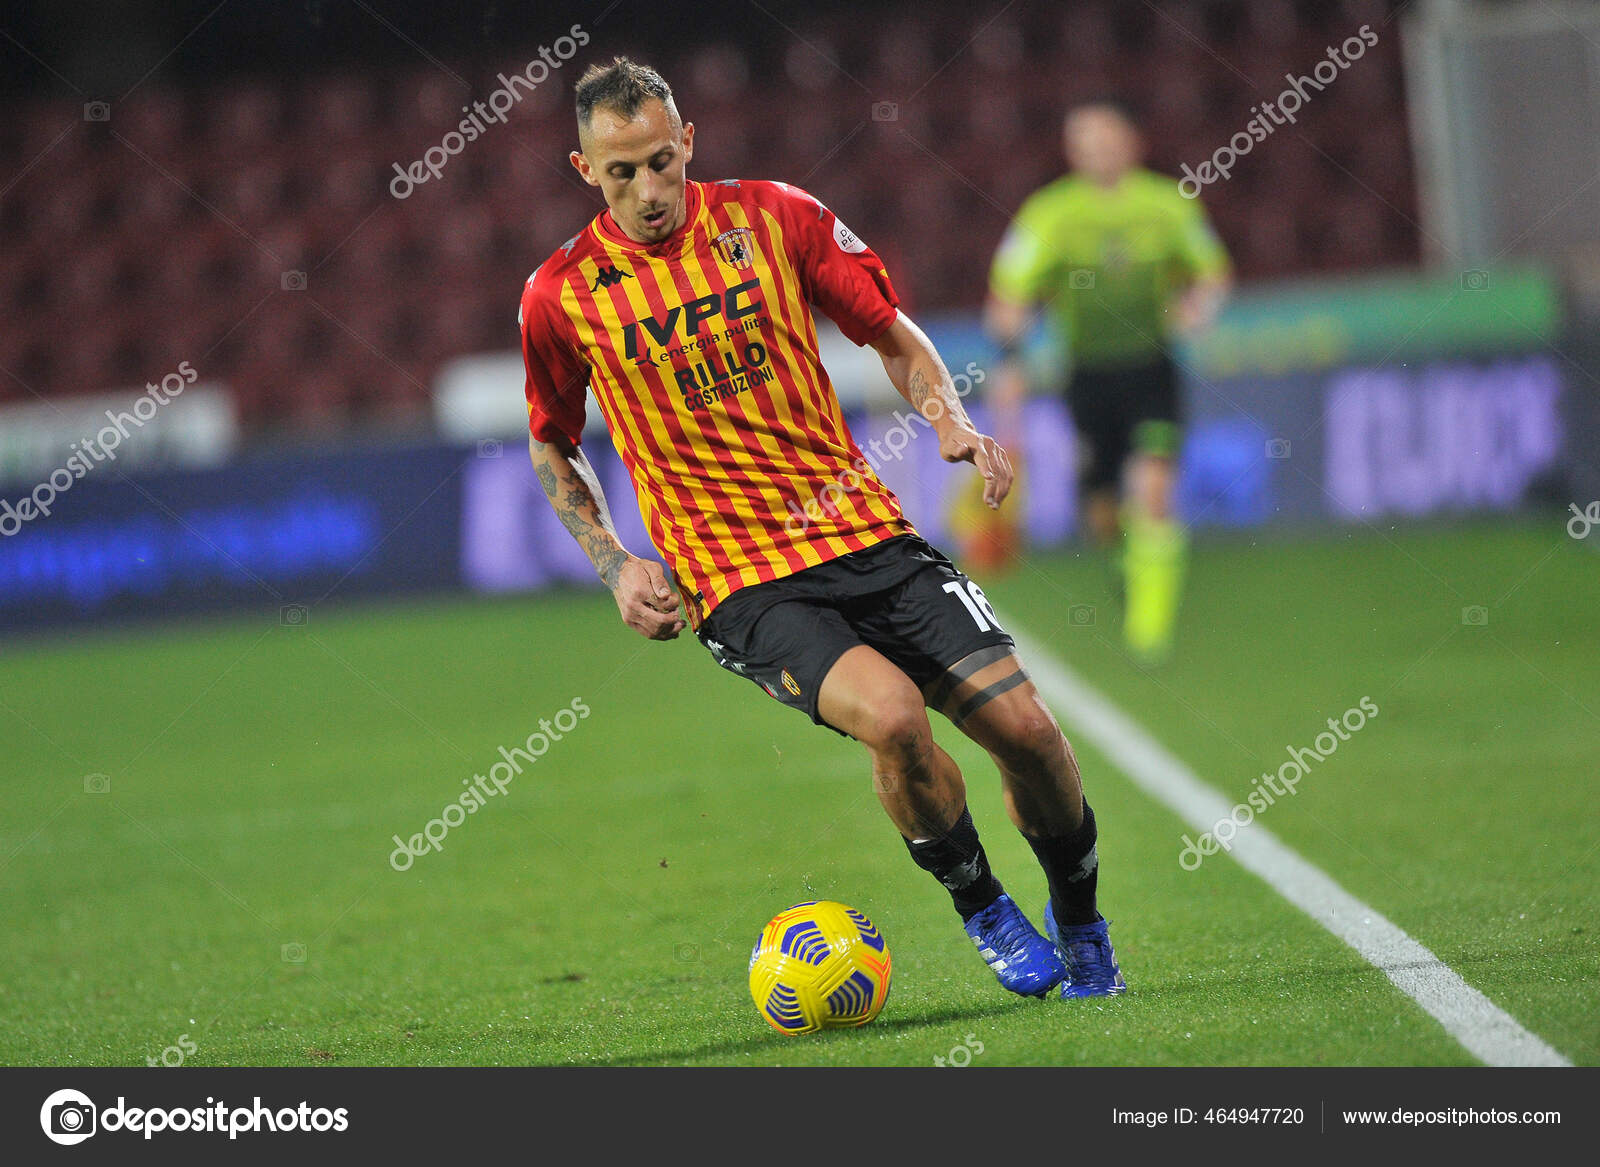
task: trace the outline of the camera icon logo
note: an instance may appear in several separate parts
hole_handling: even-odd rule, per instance
[[[894,122],[899,120],[899,104],[892,102],[881,101],[872,103],[871,110],[871,119],[876,122]]]
[[[1096,609],[1093,605],[1077,604],[1068,608],[1068,622],[1071,627],[1088,627],[1096,624]]]
[[[1487,290],[1490,286],[1490,273],[1482,269],[1465,270],[1461,276],[1461,285],[1464,290]]]
[[[284,963],[299,964],[305,963],[307,958],[307,949],[305,944],[300,942],[289,942],[281,945],[280,952],[281,959]]]
[[[111,783],[108,775],[96,772],[86,775],[84,779],[84,791],[88,794],[104,794],[109,793]]]
[[[1487,626],[1489,622],[1489,610],[1483,605],[1471,605],[1461,608],[1461,623],[1466,626]]]
[[[285,291],[306,291],[308,284],[306,272],[298,270],[291,270],[281,273],[281,288]]]
[[[674,948],[674,957],[678,962],[687,963],[700,962],[700,949],[698,945],[690,943],[681,943]]]
[[[1069,274],[1068,280],[1069,288],[1073,290],[1090,290],[1094,288],[1096,283],[1096,272],[1091,269],[1074,269]]]
[[[304,626],[308,620],[309,610],[307,605],[295,603],[281,606],[279,620],[280,624],[287,627],[295,627]]]
[[[1288,439],[1275,438],[1267,440],[1265,445],[1266,457],[1273,460],[1287,460],[1291,455],[1291,443]]]
[[[503,453],[503,442],[498,439],[484,439],[477,442],[477,453],[479,458],[500,458]]]
[[[85,104],[83,117],[86,122],[109,122],[111,115],[111,107],[109,103],[104,101],[92,101]]]
[[[61,1089],[50,1094],[41,1106],[40,1117],[41,1127],[48,1138],[59,1145],[76,1145],[95,1134],[97,1127],[97,1107],[87,1096],[73,1089]]]

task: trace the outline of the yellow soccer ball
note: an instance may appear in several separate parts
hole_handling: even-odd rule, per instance
[[[794,1035],[867,1024],[879,1014],[889,994],[892,961],[885,940],[873,923],[862,913],[834,901],[812,901],[795,905],[774,917],[763,930],[751,955],[749,979],[752,998],[764,1018],[779,1032]]]

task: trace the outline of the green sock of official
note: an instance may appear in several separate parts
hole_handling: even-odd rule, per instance
[[[1127,523],[1123,556],[1126,593],[1124,635],[1127,646],[1135,655],[1148,660],[1160,660],[1170,652],[1178,609],[1185,567],[1187,539],[1181,526],[1175,520],[1130,516]]]

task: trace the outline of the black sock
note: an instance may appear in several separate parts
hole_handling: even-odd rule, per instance
[[[1046,875],[1058,923],[1063,926],[1091,923],[1100,918],[1096,905],[1098,862],[1096,848],[1097,830],[1093,812],[1086,799],[1083,803],[1084,818],[1079,828],[1067,835],[1047,837],[1024,836],[1034,851]]]
[[[994,902],[1005,890],[993,874],[969,812],[965,807],[956,823],[941,836],[917,841],[904,840],[912,858],[918,866],[934,875],[950,892],[956,909],[965,922]]]

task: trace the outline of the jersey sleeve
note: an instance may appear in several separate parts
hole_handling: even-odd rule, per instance
[[[806,298],[830,317],[855,345],[864,345],[879,338],[896,320],[899,300],[881,258],[841,222],[833,212],[808,193],[794,186],[780,186],[788,230]]]
[[[1030,304],[1045,297],[1050,273],[1056,261],[1056,254],[1049,242],[1050,232],[1042,202],[1036,197],[1025,202],[1009,226],[996,252],[990,271],[990,292],[998,298],[1021,304]]]
[[[588,364],[581,360],[571,338],[569,326],[552,292],[537,276],[526,285],[519,317],[526,374],[525,387],[530,432],[535,441],[548,442],[563,438],[575,445],[580,442],[585,419],[585,404],[590,371]]]
[[[1206,215],[1198,199],[1188,199],[1174,192],[1177,219],[1177,258],[1180,266],[1189,279],[1207,279],[1226,275],[1230,269],[1230,260],[1225,248]]]

